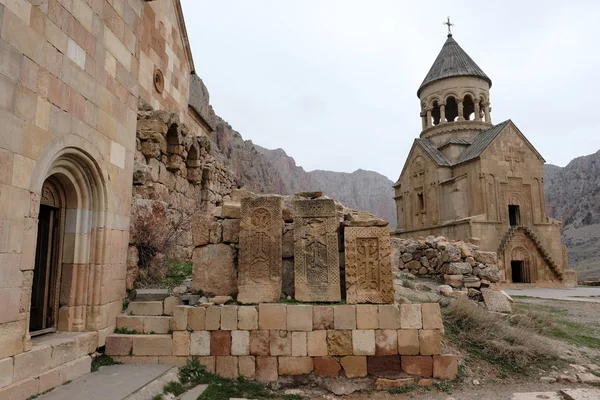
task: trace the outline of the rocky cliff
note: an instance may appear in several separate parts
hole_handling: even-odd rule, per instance
[[[594,154],[577,158],[573,160],[564,168],[549,164],[545,166],[545,192],[547,212],[550,217],[563,221],[563,240],[568,249],[569,255],[569,264],[576,269],[580,280],[595,277],[600,277],[600,150]]]

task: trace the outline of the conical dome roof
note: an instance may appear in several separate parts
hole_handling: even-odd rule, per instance
[[[488,82],[491,88],[492,81],[459,45],[450,34],[447,39],[432,66],[418,90],[417,97],[423,88],[427,85],[435,81],[446,78],[457,76],[472,76],[481,78]]]

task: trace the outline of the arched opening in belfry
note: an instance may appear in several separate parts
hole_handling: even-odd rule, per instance
[[[463,115],[465,120],[474,120],[475,118],[474,111],[475,113],[475,105],[473,99],[470,95],[466,94],[464,98],[463,103]]]
[[[434,101],[433,104],[432,111],[431,116],[432,114],[432,121],[433,125],[438,125],[440,122],[440,107],[438,101]]]
[[[452,122],[456,120],[458,116],[458,104],[455,97],[451,96],[446,99],[445,114],[447,123],[448,122]]]

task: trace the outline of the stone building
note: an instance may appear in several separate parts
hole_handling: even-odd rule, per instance
[[[490,95],[491,80],[449,34],[440,52],[417,92],[420,102],[422,126],[420,137],[415,140],[398,180],[394,186],[397,211],[397,235],[401,237],[440,235],[453,239],[479,238],[482,249],[498,252],[499,264],[505,283],[542,283],[573,284],[576,279],[575,272],[567,268],[566,247],[561,242],[561,222],[548,218],[544,200],[543,171],[544,159],[511,120],[493,124],[491,118]]]

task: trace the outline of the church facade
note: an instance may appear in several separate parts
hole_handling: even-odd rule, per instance
[[[397,214],[397,237],[410,237],[442,235],[454,240],[478,238],[482,249],[497,252],[504,283],[520,283],[556,285],[572,285],[576,283],[576,273],[568,268],[566,248],[561,241],[561,223],[548,217],[544,201],[543,170],[545,160],[511,120],[493,124],[491,118],[490,95],[491,80],[449,34],[446,42],[417,92],[421,107],[422,133],[414,142],[398,180],[394,185]]]

